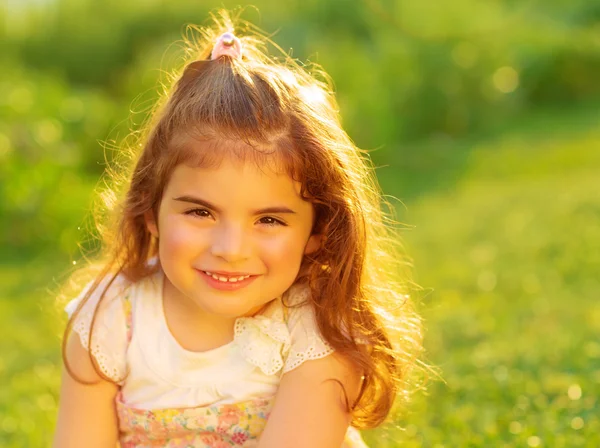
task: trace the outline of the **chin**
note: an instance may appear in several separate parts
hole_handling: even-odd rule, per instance
[[[247,315],[253,310],[245,308],[234,308],[236,309],[230,307],[226,308],[216,307],[212,307],[205,310],[210,313],[224,318],[233,319]]]
[[[226,318],[236,318],[250,313],[255,307],[249,306],[245,303],[240,303],[240,298],[236,298],[233,300],[227,300],[227,298],[222,296],[212,297],[208,296],[204,296],[203,300],[197,303],[199,307],[203,309],[208,313]],[[206,297],[212,299],[207,303]]]

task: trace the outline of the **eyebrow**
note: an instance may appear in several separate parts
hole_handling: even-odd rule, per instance
[[[207,208],[215,211],[220,214],[222,211],[220,208],[206,200],[191,196],[182,196],[173,198],[174,201],[190,203],[196,204]],[[278,214],[297,214],[294,210],[284,206],[275,206],[262,209],[253,210],[252,213],[254,215],[267,214],[271,213]]]

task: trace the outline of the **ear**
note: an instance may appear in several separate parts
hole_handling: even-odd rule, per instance
[[[144,217],[147,229],[155,238],[158,238],[159,232],[158,233],[158,228],[156,220],[155,220],[153,212],[151,210],[146,212],[145,211]]]
[[[321,244],[323,239],[323,235],[318,234],[314,234],[309,237],[309,238],[305,246],[304,253],[305,255],[314,253],[315,252],[321,247]]]

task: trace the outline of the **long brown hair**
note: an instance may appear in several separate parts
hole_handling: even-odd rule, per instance
[[[226,31],[234,31],[234,21],[226,11],[219,11],[212,27],[197,29],[200,38],[186,40],[191,59],[174,78],[174,83],[157,106],[146,127],[129,147],[133,161],[123,199],[112,213],[113,223],[102,227],[103,244],[101,256],[102,266],[78,310],[97,288],[103,288],[102,295],[119,274],[133,283],[152,274],[158,266],[147,262],[157,255],[157,243],[146,228],[145,213],[157,214],[163,191],[174,168],[180,164],[204,165],[217,162],[221,157],[233,156],[261,164],[275,161],[302,185],[301,196],[314,205],[316,214],[314,232],[322,235],[321,248],[303,260],[302,279],[311,287],[311,302],[321,334],[337,352],[344,355],[364,376],[361,394],[352,407],[354,426],[366,428],[380,425],[389,413],[396,398],[408,396],[410,371],[418,364],[422,345],[421,322],[407,293],[411,290],[405,258],[399,248],[397,236],[382,210],[382,197],[367,155],[355,146],[340,124],[338,109],[329,80],[321,69],[303,67],[288,57],[278,59],[268,56],[264,50],[266,39],[256,33],[240,37],[244,51],[242,60],[222,57],[213,61],[207,60],[216,37]],[[193,148],[184,143],[191,138],[204,143]],[[73,317],[67,326],[65,340],[71,330]]]

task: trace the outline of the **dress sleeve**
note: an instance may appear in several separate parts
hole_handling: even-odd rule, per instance
[[[88,284],[78,296],[67,304],[65,308],[70,320],[73,317],[72,328],[73,332],[79,335],[82,346],[91,353],[100,369],[107,377],[120,385],[126,374],[126,354],[128,345],[131,307],[129,296],[131,288],[119,276],[107,289],[108,279],[102,280],[86,302],[82,306],[78,313],[75,312],[88,291],[91,289],[92,283]]]
[[[311,304],[306,300],[310,292],[307,286],[294,286],[289,295],[287,302],[290,306],[288,313],[287,322],[290,333],[290,349],[284,363],[283,373],[289,372],[309,360],[322,358],[334,352],[334,350],[321,335],[316,320],[314,311]]]

